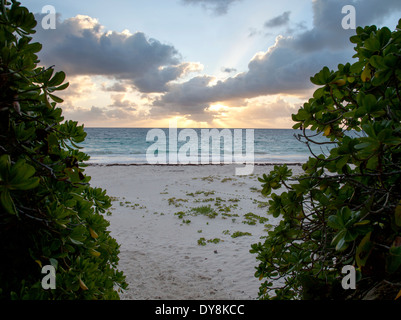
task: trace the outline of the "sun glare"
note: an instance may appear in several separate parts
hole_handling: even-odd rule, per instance
[[[207,109],[214,112],[220,112],[220,113],[228,110],[226,109],[229,109],[229,107],[225,105],[221,104],[213,104]]]

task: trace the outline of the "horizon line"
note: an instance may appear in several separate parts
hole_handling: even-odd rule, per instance
[[[264,130],[262,129],[269,130],[297,130],[299,129],[287,128],[261,128],[249,127],[245,128],[235,127],[212,127],[208,128],[190,127],[178,127],[175,129],[246,129],[259,129]],[[112,127],[92,126],[85,126],[84,124],[84,128],[89,128],[110,129],[155,129],[156,127]],[[159,129],[171,129],[168,127],[157,127]]]

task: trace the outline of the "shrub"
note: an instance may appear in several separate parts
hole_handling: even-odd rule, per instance
[[[259,298],[264,299],[362,299],[379,287],[383,288],[384,295],[370,298],[395,299],[400,289],[401,273],[401,78],[401,20],[393,33],[386,27],[379,29],[375,26],[358,27],[350,40],[355,44],[355,63],[340,64],[335,72],[325,67],[310,80],[319,87],[293,118],[296,123],[292,128],[301,130],[297,138],[308,146],[319,145],[322,151],[319,155],[312,151],[308,161],[303,164],[303,175],[291,177],[292,173],[287,166],[279,166],[259,180],[263,183],[262,193],[273,197],[269,202],[269,213],[282,217],[280,224],[269,232],[265,242],[252,245],[251,252],[256,253],[259,263],[255,276],[264,279],[260,287]],[[344,265],[353,265],[356,271],[356,290],[343,290],[341,283],[345,275],[341,272]],[[279,195],[271,192],[283,186],[287,190]]]
[[[119,246],[107,230],[109,223],[103,216],[111,205],[111,201],[104,190],[89,186],[90,177],[84,174],[85,161],[90,158],[75,145],[83,141],[86,135],[83,127],[72,121],[63,122],[62,111],[56,104],[63,102],[55,93],[66,88],[64,72],[54,72],[53,68],[39,67],[37,53],[42,49],[41,44],[31,42],[36,22],[32,13],[15,1],[9,4],[2,0],[0,19],[0,215],[0,243],[2,259],[0,266],[0,298],[5,299],[118,299],[117,289],[126,287],[123,273],[117,270]],[[45,265],[54,266],[56,273],[56,289],[43,290],[41,283],[44,276],[41,272]]]

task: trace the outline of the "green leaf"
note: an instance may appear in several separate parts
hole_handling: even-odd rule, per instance
[[[10,168],[8,186],[9,184],[9,189],[26,190],[34,188],[38,185],[40,181],[38,177],[32,177],[35,173],[34,167],[28,164],[26,164],[25,160],[21,159]]]
[[[361,76],[361,78],[362,82],[366,82],[370,81],[371,77],[371,70],[369,66],[369,64],[366,64],[365,68],[362,73]]]
[[[355,145],[355,149],[365,149],[371,146],[371,143],[369,142],[365,142]]]
[[[339,231],[333,239],[332,242],[333,245],[336,245],[335,249],[338,251],[344,250],[347,246],[345,238],[346,236],[347,231],[344,229],[343,229]]]
[[[18,183],[27,179],[32,176],[35,172],[35,168],[25,163],[25,162],[26,161],[21,159],[17,161],[17,163],[12,166],[11,165],[10,174],[10,182],[11,184]]]
[[[365,62],[363,61],[358,61],[351,65],[350,70],[351,73],[354,74],[359,74],[361,73],[364,66],[365,66]]]
[[[14,202],[8,190],[9,189],[3,188],[0,195],[0,201],[3,207],[8,213],[13,214],[17,214],[17,213]]]
[[[367,124],[362,125],[362,128],[366,134],[370,137],[376,137],[376,133],[374,127],[371,123],[367,123]]]
[[[56,73],[52,79],[48,82],[48,87],[55,87],[59,85],[64,81],[66,76],[64,72],[62,71],[58,71],[60,72],[56,72]]]
[[[342,219],[339,215],[330,215],[328,219],[328,225],[332,228],[336,230],[342,229],[344,227],[344,223]]]
[[[83,245],[83,242],[82,242],[78,240],[76,240],[71,237],[69,237],[70,240],[73,244],[78,245]]]
[[[37,82],[38,81],[39,83],[43,83],[47,85],[45,86],[49,86],[48,83],[53,74],[54,71],[53,68],[50,68],[43,72],[44,68],[40,68],[42,69],[38,70],[39,74]]]
[[[33,43],[32,43],[25,46],[25,51],[28,51],[32,53],[36,53],[40,51],[42,48],[42,44],[41,44],[37,42]]]
[[[364,44],[365,48],[369,50],[370,51],[379,51],[381,48],[380,42],[377,38],[373,37],[368,39],[367,39]]]
[[[76,241],[81,242],[85,241],[86,237],[85,232],[86,234],[87,230],[83,225],[79,225],[74,228],[70,235],[70,239],[71,238]]]
[[[54,90],[60,90],[58,91],[66,89],[69,85],[69,82],[68,82],[66,83],[65,83],[59,86],[54,88]]]
[[[363,117],[367,114],[367,112],[366,108],[362,107],[358,107],[360,108],[357,108],[354,115],[356,118]]]
[[[356,250],[356,262],[359,268],[363,267],[365,265],[373,247],[373,244],[370,240],[371,232],[368,232],[361,241]]]
[[[389,80],[393,73],[393,70],[391,69],[384,69],[386,70],[378,71],[376,72],[372,80],[372,85],[377,86],[379,86],[383,84]]]
[[[375,55],[371,57],[369,61],[372,66],[377,69],[381,69],[385,66],[383,57],[382,57],[378,55]]]
[[[58,266],[58,262],[57,259],[51,258],[50,257],[49,261],[52,266],[53,266],[56,270]]]
[[[367,163],[366,168],[369,169],[373,170],[377,170],[378,164],[378,156],[374,156],[370,158]]]
[[[118,271],[118,244],[107,229],[109,223],[102,214],[111,206],[111,202],[105,193],[95,190],[87,183],[72,184],[71,181],[87,182],[90,178],[83,174],[84,162],[90,157],[73,146],[84,140],[86,134],[82,126],[78,126],[76,121],[64,121],[61,108],[55,106],[63,101],[55,92],[68,88],[68,83],[64,83],[66,77],[64,71],[56,72],[53,67],[42,67],[37,53],[43,46],[39,43],[31,43],[36,23],[34,16],[16,0],[0,2],[0,114],[0,193],[1,235],[4,239],[0,251],[13,253],[17,259],[7,259],[7,254],[3,254],[2,273],[10,276],[2,278],[0,296],[25,300],[72,299],[118,299],[119,288],[126,288],[123,273]],[[20,272],[32,263],[41,265],[50,264],[57,269],[57,290],[41,290],[40,278],[25,272]],[[63,172],[69,166],[75,169]],[[80,287],[80,279],[86,282]],[[18,100],[20,108],[15,105]],[[90,225],[92,232],[87,229]]]
[[[337,159],[336,166],[339,169],[341,169],[347,164],[350,157],[349,155],[341,157],[338,161]]]
[[[62,103],[64,100],[54,95],[49,93],[49,97],[54,101],[57,103]]]
[[[401,227],[401,201],[399,201],[399,202],[395,209],[395,222],[397,226]]]
[[[396,272],[399,268],[401,265],[401,246],[397,247],[393,246],[389,249],[389,253],[386,259],[386,266],[387,272],[392,273]]]
[[[335,76],[334,72],[330,71],[328,67],[325,66],[322,70],[313,77],[310,78],[310,79],[313,84],[320,85],[324,85],[329,83],[334,80]]]
[[[13,188],[19,190],[27,190],[35,188],[39,185],[40,179],[37,177],[32,177],[34,178],[29,178],[29,179],[24,181],[17,184],[13,184]]]
[[[389,68],[391,69],[395,69],[398,62],[398,57],[395,55],[386,55],[383,60],[385,65]]]
[[[7,179],[11,165],[11,160],[9,155],[7,154],[3,154],[0,158],[0,176],[3,181]]]
[[[325,88],[323,87],[318,89],[314,92],[313,97],[316,99],[318,99],[324,96],[325,94]]]
[[[369,114],[370,113],[375,110],[374,107],[376,106],[377,102],[376,98],[374,95],[370,94],[367,94],[363,99],[362,105],[366,110]]]
[[[391,30],[387,27],[383,27],[378,31],[377,36],[377,37],[380,43],[380,45],[382,48],[387,45],[391,38],[392,34]]]

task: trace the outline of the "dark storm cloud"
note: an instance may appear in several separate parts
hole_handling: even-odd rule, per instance
[[[41,52],[39,57],[44,65],[53,65],[71,75],[97,75],[110,76],[118,79],[129,80],[140,92],[165,92],[167,83],[180,77],[186,70],[188,63],[181,63],[181,58],[178,52],[173,46],[164,44],[155,39],[149,39],[142,31],[131,34],[103,31],[103,27],[94,19],[84,16],[79,16],[62,21],[59,19],[55,30],[50,29],[46,30],[39,27],[34,39],[44,44],[46,49]],[[37,18],[39,22],[41,18],[39,14]]]
[[[282,14],[269,20],[264,23],[264,27],[269,28],[277,27],[288,24],[289,21],[290,11],[287,11]]]

